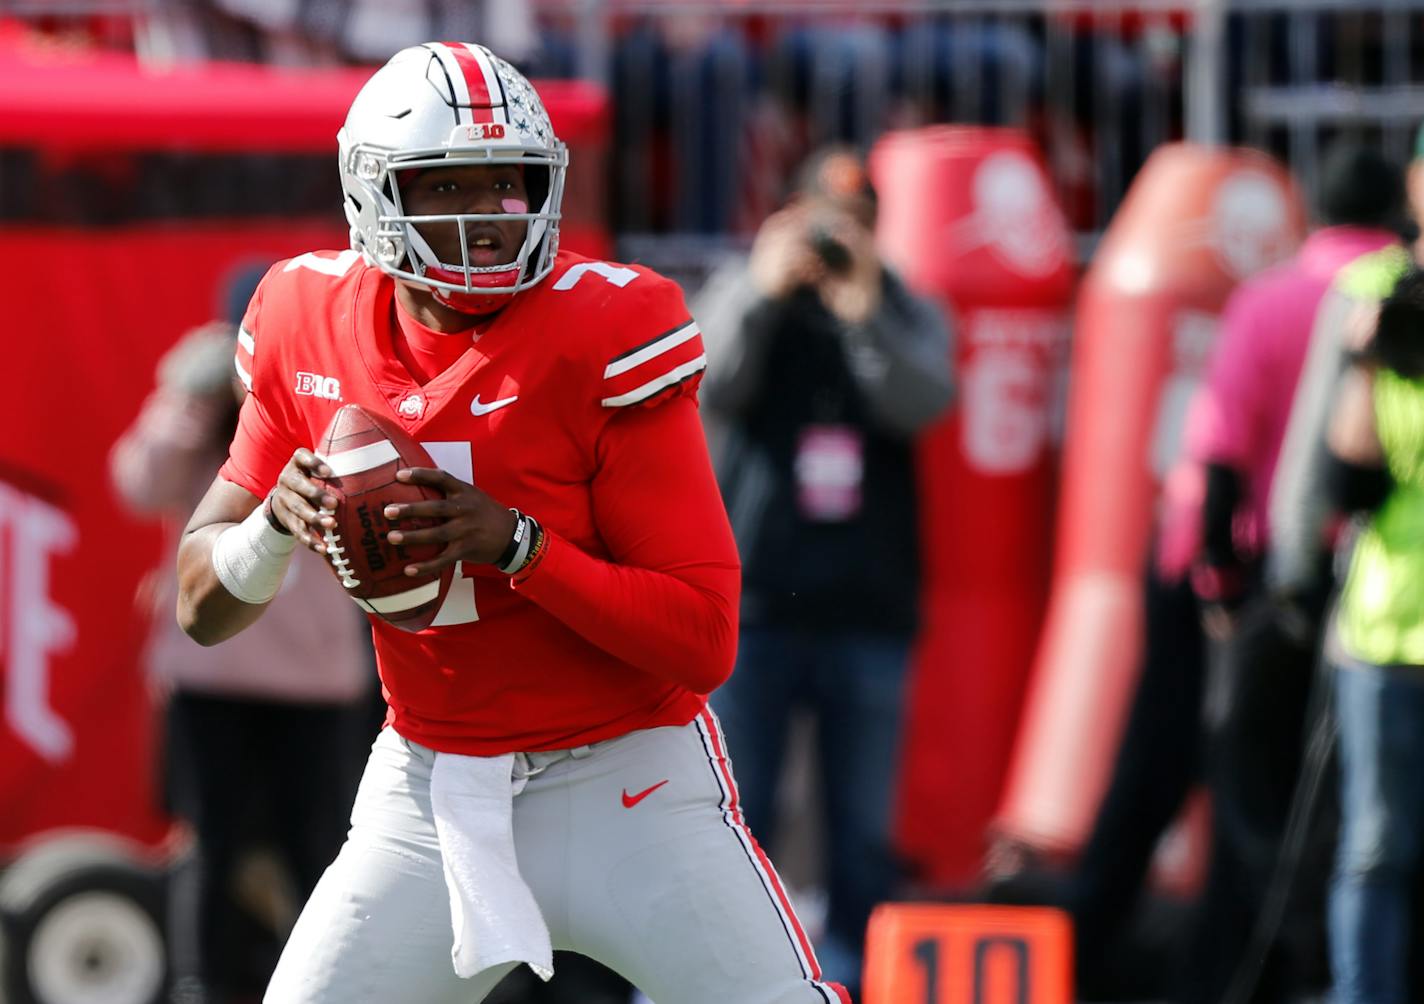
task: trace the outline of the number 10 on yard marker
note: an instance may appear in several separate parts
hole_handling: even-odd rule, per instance
[[[931,904],[881,904],[871,917],[867,935],[864,1004],[1073,1004],[1071,923],[1065,913],[1051,908]]]

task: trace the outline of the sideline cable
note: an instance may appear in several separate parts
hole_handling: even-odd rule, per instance
[[[1248,946],[1222,999],[1222,1004],[1247,1004],[1258,983],[1266,956],[1279,930],[1304,848],[1323,780],[1336,741],[1337,723],[1333,711],[1333,667],[1325,654],[1326,640],[1333,617],[1333,603],[1322,618],[1323,629],[1314,672],[1315,679],[1306,717],[1308,737],[1300,774],[1297,780],[1274,869],[1254,925]]]

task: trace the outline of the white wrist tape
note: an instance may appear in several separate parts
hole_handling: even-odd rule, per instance
[[[271,600],[280,588],[296,544],[296,538],[273,529],[260,505],[241,523],[229,527],[220,534],[212,548],[212,562],[216,575],[230,594],[245,603],[262,604]]]

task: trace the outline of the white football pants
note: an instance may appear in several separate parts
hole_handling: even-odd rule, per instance
[[[708,709],[686,726],[648,729],[579,749],[527,755],[535,774],[514,801],[514,836],[520,871],[538,903],[556,948],[583,953],[622,974],[657,1004],[851,1004],[843,988],[821,981],[819,966],[770,862],[745,827],[721,730]],[[430,775],[436,753],[386,728],[375,742],[354,805],[348,839],[302,911],[265,995],[265,1004],[477,1004],[513,967],[507,964],[461,980],[453,971],[451,913],[430,801]]]

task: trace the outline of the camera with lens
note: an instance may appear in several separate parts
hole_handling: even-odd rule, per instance
[[[831,233],[830,229],[824,224],[817,223],[812,225],[808,237],[810,245],[830,273],[841,274],[849,271],[852,263],[851,252],[845,244]]]
[[[1399,280],[1391,293],[1381,304],[1376,329],[1363,354],[1377,363],[1410,379],[1424,378],[1424,273],[1413,268]]]

